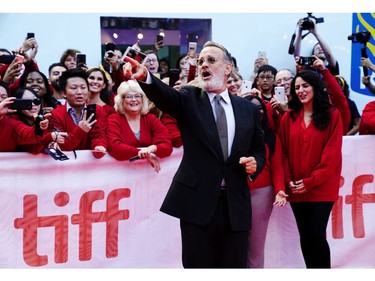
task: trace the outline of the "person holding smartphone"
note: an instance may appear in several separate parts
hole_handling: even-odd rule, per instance
[[[15,92],[15,98],[23,100],[32,100],[32,107],[29,109],[21,109],[10,115],[11,124],[14,127],[17,138],[35,139],[32,143],[17,144],[17,151],[23,151],[35,154],[41,153],[51,142],[55,142],[58,144],[63,144],[65,140],[64,136],[68,136],[66,132],[61,132],[52,131],[48,132],[50,113],[44,114],[41,101],[37,92],[33,88],[21,87]]]
[[[60,58],[60,63],[64,64],[65,65],[67,69],[72,69],[77,67],[76,56],[77,53],[81,53],[81,51],[77,49],[68,49],[64,51]]]
[[[94,158],[101,158],[107,153],[107,139],[106,135],[107,121],[106,114],[104,110],[100,105],[96,105],[95,111],[95,116],[91,115],[87,117],[87,104],[89,89],[86,72],[80,68],[64,70],[59,79],[59,83],[61,91],[66,98],[66,104],[57,107],[51,112],[50,127],[68,133],[68,137],[60,147],[62,151],[83,150],[91,150]]]

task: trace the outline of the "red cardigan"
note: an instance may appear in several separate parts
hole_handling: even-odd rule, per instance
[[[153,144],[157,146],[156,156],[161,157],[159,158],[170,156],[173,150],[170,137],[167,129],[155,115],[150,113],[141,116],[140,125],[140,139],[138,140],[131,129],[125,116],[118,113],[114,113],[108,117],[108,153],[118,160],[127,160],[137,155],[140,147],[146,147]]]
[[[107,149],[107,139],[106,134],[107,124],[106,113],[101,105],[96,105],[96,118],[97,122],[93,126],[91,130],[87,133],[74,123],[73,119],[67,111],[67,105],[65,104],[55,108],[51,111],[52,115],[50,121],[51,131],[55,131],[53,127],[59,128],[58,129],[63,132],[68,132],[68,139],[66,139],[64,144],[59,144],[60,148],[64,151],[79,150],[93,150],[97,146],[102,146]]]
[[[285,174],[285,181],[287,188],[288,198],[290,202],[311,201],[336,201],[338,197],[342,160],[342,142],[343,130],[341,117],[339,111],[334,108],[331,112],[331,120],[328,126],[325,130],[319,130],[311,123],[306,129],[303,119],[303,111],[298,114],[295,121],[291,120],[290,111],[287,111],[282,118],[279,130],[279,135],[283,150],[283,163]],[[289,189],[289,182],[299,180],[302,179],[308,192],[298,195],[292,194]]]
[[[282,162],[282,149],[280,140],[276,134],[276,140],[275,149],[271,155],[269,147],[266,143],[266,162],[265,166],[261,172],[254,181],[248,180],[248,184],[251,190],[254,189],[261,188],[269,186],[273,186],[276,195],[281,189],[285,191],[284,180],[284,172]]]

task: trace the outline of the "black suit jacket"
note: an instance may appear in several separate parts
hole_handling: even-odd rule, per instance
[[[149,84],[138,82],[148,97],[160,110],[169,114],[177,120],[181,133],[184,153],[179,167],[174,177],[168,192],[161,207],[161,211],[186,221],[200,225],[207,225],[212,219],[219,199],[221,182],[224,176],[227,189],[227,196],[230,222],[233,230],[246,231],[251,228],[251,204],[250,195],[245,168],[238,163],[241,156],[254,156],[257,162],[257,174],[262,170],[265,164],[265,149],[263,132],[260,126],[260,113],[258,107],[245,99],[230,95],[234,113],[236,128],[231,153],[225,162],[224,159],[217,129],[211,105],[207,93],[199,88],[191,86],[185,86],[178,92],[151,75],[153,82]]]

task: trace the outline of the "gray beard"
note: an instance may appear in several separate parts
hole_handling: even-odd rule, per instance
[[[199,73],[198,78],[198,79],[200,86],[204,91],[208,92],[212,92],[222,87],[224,79],[225,71],[224,67],[223,69],[219,70],[221,71],[209,81],[204,81]]]

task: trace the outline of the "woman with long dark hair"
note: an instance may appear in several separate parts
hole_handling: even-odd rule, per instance
[[[300,237],[300,243],[305,263],[307,268],[331,268],[330,249],[326,237],[326,230],[330,214],[333,206],[338,197],[342,160],[341,152],[343,129],[340,113],[331,103],[324,82],[316,72],[309,70],[300,70],[292,80],[290,93],[289,110],[283,115],[278,133],[283,149],[283,164],[288,197],[295,217]]]
[[[16,133],[18,139],[21,138],[26,138],[32,140],[27,144],[18,145],[17,150],[37,154],[43,151],[47,147],[49,143],[54,142],[58,144],[64,143],[65,139],[63,138],[68,134],[57,132],[54,130],[50,132],[47,130],[49,126],[49,119],[50,113],[44,114],[40,99],[38,93],[33,88],[25,87],[21,87],[16,90],[14,97],[20,100],[31,100],[31,108],[27,109],[19,110],[15,113],[10,115],[11,123]],[[33,131],[29,129],[33,127]]]

